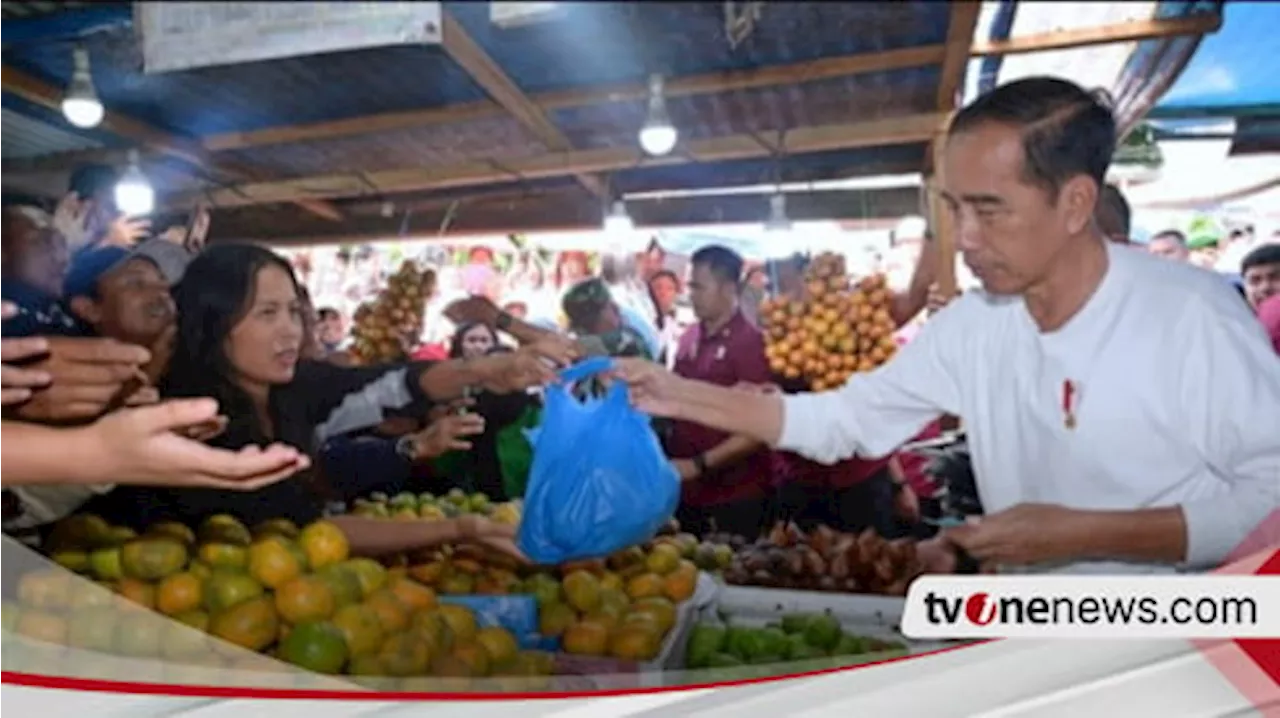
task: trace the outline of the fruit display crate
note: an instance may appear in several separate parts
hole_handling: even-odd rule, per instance
[[[854,634],[903,643],[910,654],[927,653],[954,645],[952,642],[911,640],[902,634],[900,628],[905,602],[903,598],[870,595],[729,586],[722,586],[719,591],[715,605],[704,607],[700,619],[714,622],[728,616],[733,622],[753,626],[762,626],[778,621],[785,615],[800,613],[829,613],[839,621],[843,629]]]
[[[653,660],[644,662],[625,661],[606,657],[585,656],[560,653],[556,655],[556,674],[589,677],[597,689],[604,690],[664,686],[663,672],[683,669],[689,633],[709,608],[714,609],[723,587],[707,573],[701,572],[698,577],[697,587],[694,596],[678,605],[675,625],[664,639],[660,652]]]

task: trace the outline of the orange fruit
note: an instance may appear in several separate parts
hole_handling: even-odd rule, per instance
[[[245,546],[222,542],[203,543],[198,550],[198,557],[201,562],[214,570],[241,571],[245,569],[248,563],[249,553]]]
[[[433,609],[438,603],[435,591],[428,587],[423,585],[412,579],[404,578],[391,584],[387,587],[395,597],[412,612]]]
[[[338,674],[348,660],[348,648],[342,631],[329,622],[306,622],[294,626],[287,637],[280,643],[278,655],[281,660],[316,673],[327,674]]]
[[[518,643],[513,635],[502,627],[496,626],[492,626],[479,629],[475,638],[476,643],[483,647],[488,656],[490,666],[500,668],[509,664],[515,659],[519,652]]]
[[[173,616],[198,609],[202,605],[203,583],[197,576],[188,572],[184,572],[170,576],[162,581],[157,588],[155,602],[156,610],[166,615]]]
[[[373,677],[386,675],[386,669],[379,654],[370,654],[356,655],[351,657],[348,664],[347,671],[348,675],[357,676]]]
[[[350,548],[347,538],[338,526],[328,521],[318,521],[305,527],[298,537],[298,542],[306,554],[310,566],[315,569],[344,561],[349,557]]]
[[[388,583],[388,570],[375,560],[368,558],[356,558],[348,560],[345,564],[349,571],[355,575],[360,585],[362,598],[367,598]]]
[[[205,582],[204,591],[204,608],[212,613],[226,610],[242,602],[262,595],[264,591],[263,586],[246,574],[218,571],[211,574]]]
[[[492,663],[487,649],[476,641],[465,641],[455,644],[449,654],[454,660],[466,667],[468,677],[483,677],[489,674]]]
[[[157,581],[182,570],[186,565],[188,558],[186,546],[177,540],[165,537],[131,540],[122,546],[120,556],[121,566],[125,576],[145,581]]]
[[[622,626],[611,638],[609,644],[609,654],[622,660],[647,661],[654,659],[659,653],[661,646],[660,638],[653,626],[632,623]]]
[[[382,626],[385,633],[389,635],[402,631],[409,625],[410,617],[410,611],[387,589],[383,589],[375,593],[363,604],[374,612]]]
[[[123,598],[145,608],[152,609],[156,608],[156,588],[151,584],[134,578],[125,578],[116,583],[115,590]]]
[[[68,624],[62,617],[56,614],[39,610],[26,610],[19,616],[15,629],[18,634],[27,638],[43,642],[62,645],[66,643],[68,632]]]
[[[563,603],[550,603],[540,606],[539,631],[542,636],[560,636],[577,621],[577,616],[573,609]]]
[[[279,634],[279,617],[270,596],[259,596],[241,602],[224,611],[213,616],[209,628],[211,634],[235,645],[255,651],[261,651],[276,641]]]
[[[442,604],[436,610],[448,626],[455,642],[472,640],[477,633],[477,623],[474,615],[470,609],[456,604]]]
[[[26,573],[20,578],[18,586],[18,597],[20,602],[28,607],[44,610],[58,609],[67,606],[73,594],[73,575],[61,569],[47,569]]]
[[[606,654],[609,644],[609,628],[597,620],[585,619],[570,627],[564,634],[562,638],[562,647],[565,652],[578,655],[601,656]]]
[[[563,581],[563,591],[568,603],[578,611],[589,612],[598,606],[600,599],[600,583],[595,575],[585,570],[575,570],[567,575]]]
[[[666,597],[651,597],[638,600],[631,608],[631,613],[647,614],[653,618],[660,631],[664,635],[675,626],[677,615],[676,605]]]
[[[665,575],[675,570],[679,564],[681,557],[679,548],[669,543],[662,543],[653,547],[646,559],[646,565],[650,572],[660,575]]]
[[[275,589],[298,577],[303,572],[304,568],[298,558],[290,549],[283,538],[269,537],[253,544],[248,551],[248,574],[266,587]]]
[[[297,625],[306,622],[323,620],[333,615],[336,607],[333,592],[323,580],[310,576],[304,576],[292,580],[279,587],[275,593],[275,606],[281,618],[291,624]]]
[[[629,579],[626,589],[627,595],[634,599],[639,599],[652,596],[663,595],[663,581],[661,577],[652,573],[644,573]]]
[[[408,576],[425,585],[434,585],[442,579],[449,565],[443,560],[436,560],[424,564],[420,564],[409,567],[406,571]]]
[[[421,611],[413,617],[409,631],[426,643],[433,656],[445,653],[452,647],[454,640],[452,629],[441,613],[435,610]]]
[[[350,656],[356,656],[376,653],[384,641],[385,634],[377,613],[368,606],[360,605],[343,607],[334,615],[331,622],[343,635]]]
[[[389,637],[379,650],[377,657],[387,676],[401,677],[424,675],[431,663],[432,657],[426,642],[411,634],[403,633]]]

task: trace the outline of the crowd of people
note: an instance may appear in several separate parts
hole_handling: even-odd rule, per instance
[[[500,260],[492,250],[474,250],[463,268],[438,267],[430,298],[454,328],[447,341],[434,342],[429,330],[403,337],[409,357],[392,365],[354,366],[345,351],[349,308],[312,303],[304,281],[311,270],[257,245],[202,242],[208,218],[178,223],[154,236],[111,206],[105,169],[79,176],[54,217],[18,205],[4,208],[4,429],[11,433],[4,527],[11,533],[35,532],[73,511],[90,511],[125,526],[229,513],[251,523],[278,517],[307,522],[372,491],[482,491],[498,501],[522,496],[533,451],[523,431],[539,423],[539,387],[553,380],[553,369],[588,355],[612,355],[637,404],[649,414],[684,487],[677,518],[691,531],[755,535],[778,519],[925,539],[931,569],[954,570],[964,562],[1014,568],[1064,564],[1082,570],[1200,569],[1219,564],[1280,506],[1280,363],[1275,317],[1280,296],[1280,245],[1262,242],[1242,256],[1237,287],[1165,246],[1186,242],[1162,233],[1143,250],[1129,246],[1129,211],[1121,191],[1104,183],[1115,140],[1115,123],[1107,106],[1071,83],[1038,77],[1000,87],[959,112],[949,131],[941,199],[955,218],[956,246],[980,288],[952,296],[939,291],[939,252],[924,227],[894,243],[913,249],[912,273],[891,301],[902,349],[891,362],[832,391],[810,393],[771,374],[756,311],[768,292],[804,298],[804,255],[753,265],[727,247],[709,244],[677,264],[655,243],[642,252],[563,253],[550,270],[530,251]],[[938,486],[905,446],[957,423],[965,429],[985,518],[938,531]],[[512,529],[474,517],[405,524],[338,514],[355,551],[372,555],[460,539],[486,542],[514,553]]]

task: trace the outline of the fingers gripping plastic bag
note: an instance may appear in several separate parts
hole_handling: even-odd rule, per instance
[[[562,383],[547,388],[541,426],[529,431],[533,460],[517,539],[519,548],[535,563],[550,564],[604,556],[651,539],[675,512],[680,496],[680,478],[666,457],[648,417],[630,406],[625,385],[616,381],[602,397],[576,398],[572,393],[572,384],[610,370],[612,362],[608,357],[592,357],[561,372]]]

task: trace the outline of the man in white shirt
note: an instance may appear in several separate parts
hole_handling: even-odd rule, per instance
[[[988,514],[975,524],[952,529],[922,548],[932,570],[953,570],[956,548],[999,568],[1114,573],[1207,569],[1218,565],[1268,518],[1273,525],[1280,500],[1280,366],[1259,325],[1229,286],[1210,273],[1105,241],[1093,213],[1115,144],[1115,123],[1108,108],[1082,89],[1061,79],[1031,78],[1000,87],[959,112],[949,130],[940,194],[955,218],[957,247],[982,286],[943,309],[889,363],[830,392],[785,396],[715,387],[670,376],[659,368],[632,360],[619,362],[618,374],[631,385],[633,399],[641,409],[749,436],[828,463],[856,453],[874,457],[889,453],[941,413],[959,415],[967,429],[980,496]]]

